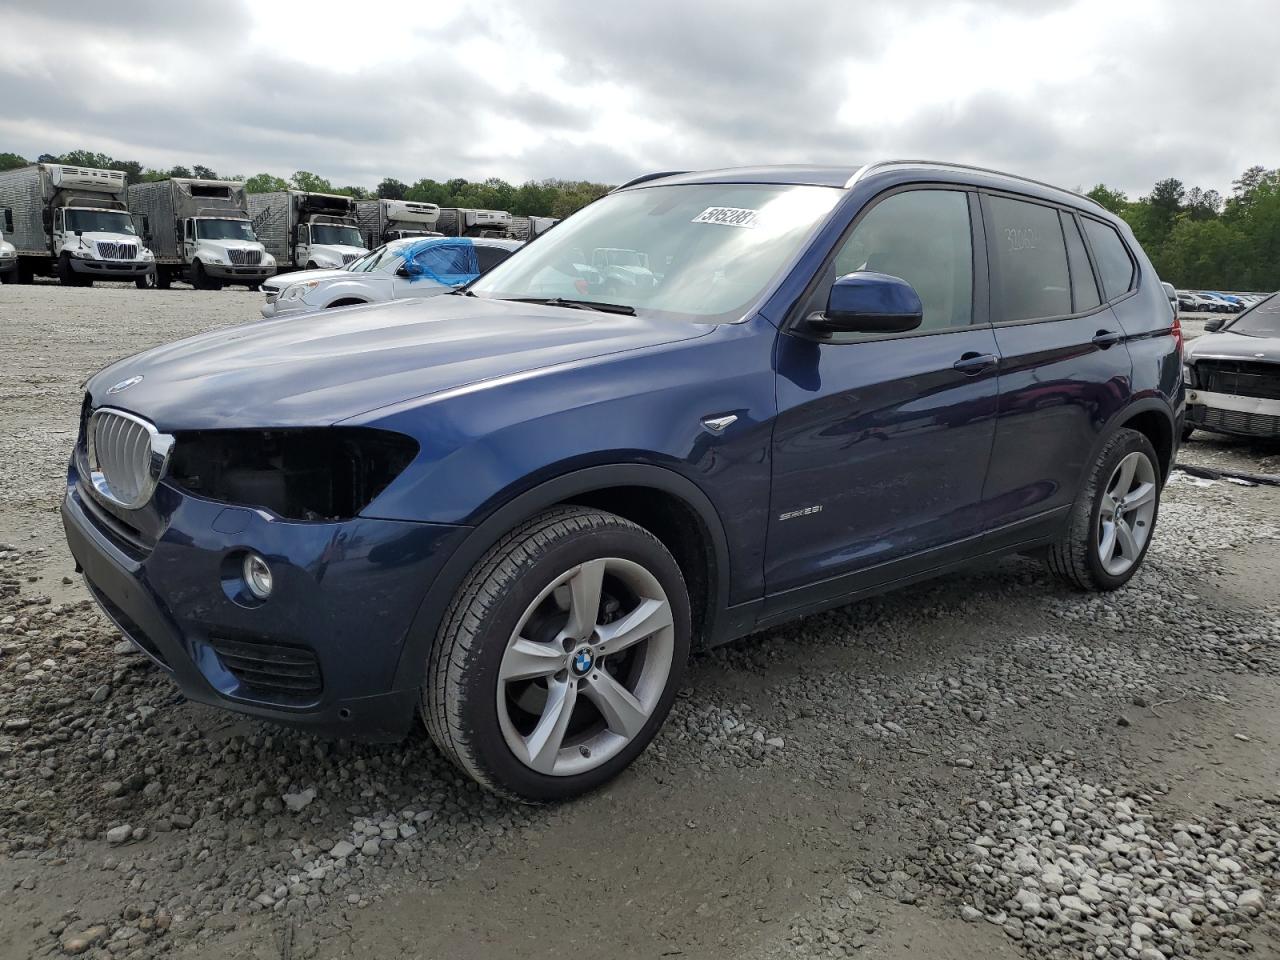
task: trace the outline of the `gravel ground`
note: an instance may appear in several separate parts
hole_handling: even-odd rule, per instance
[[[1174,476],[1147,567],[1126,589],[1104,597],[1067,592],[1030,560],[1012,558],[891,596],[813,617],[698,658],[660,739],[614,786],[568,806],[535,809],[494,800],[454,773],[422,734],[390,747],[330,742],[189,704],[100,617],[73,577],[55,512],[83,378],[114,358],[164,340],[256,317],[258,294],[0,286],[0,817],[0,956],[181,957],[557,957],[1106,957],[1144,959],[1280,954],[1280,755],[1280,490]],[[1280,447],[1199,437],[1182,452],[1187,463],[1280,474]]]

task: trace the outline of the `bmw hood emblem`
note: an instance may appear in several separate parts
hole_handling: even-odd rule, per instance
[[[136,375],[119,382],[113,385],[106,390],[107,395],[112,395],[123,391],[135,385],[145,378],[141,375]]]
[[[594,664],[594,656],[590,650],[584,648],[577,651],[573,657],[572,662],[573,672],[579,676],[585,676],[592,668]]]

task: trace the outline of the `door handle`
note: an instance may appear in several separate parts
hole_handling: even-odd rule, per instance
[[[954,369],[969,376],[974,376],[999,364],[999,358],[991,354],[982,354],[975,352],[966,352],[960,359],[953,364]]]
[[[1125,338],[1123,334],[1107,330],[1099,330],[1092,339],[1092,343],[1104,349],[1122,341]]]

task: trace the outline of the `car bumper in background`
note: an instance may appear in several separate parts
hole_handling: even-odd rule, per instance
[[[394,680],[407,633],[431,581],[467,530],[461,527],[359,518],[338,522],[290,522],[256,510],[228,506],[192,497],[163,483],[156,493],[162,531],[152,544],[141,544],[80,485],[73,463],[61,509],[68,544],[94,598],[122,631],[164,670],[192,700],[280,722],[303,726],[323,735],[392,741],[403,736],[413,721],[418,689],[394,689]],[[245,550],[257,551],[271,566],[275,588],[265,601],[252,601],[238,578]]]
[[[1280,438],[1280,400],[1241,396],[1191,389],[1187,393],[1186,425],[1193,428],[1233,435]]]

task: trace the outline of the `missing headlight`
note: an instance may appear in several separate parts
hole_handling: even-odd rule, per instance
[[[230,504],[264,508],[290,520],[344,520],[356,516],[398,476],[418,453],[418,443],[404,435],[375,429],[334,427],[268,430],[230,430],[177,433],[167,480],[198,496]]]

